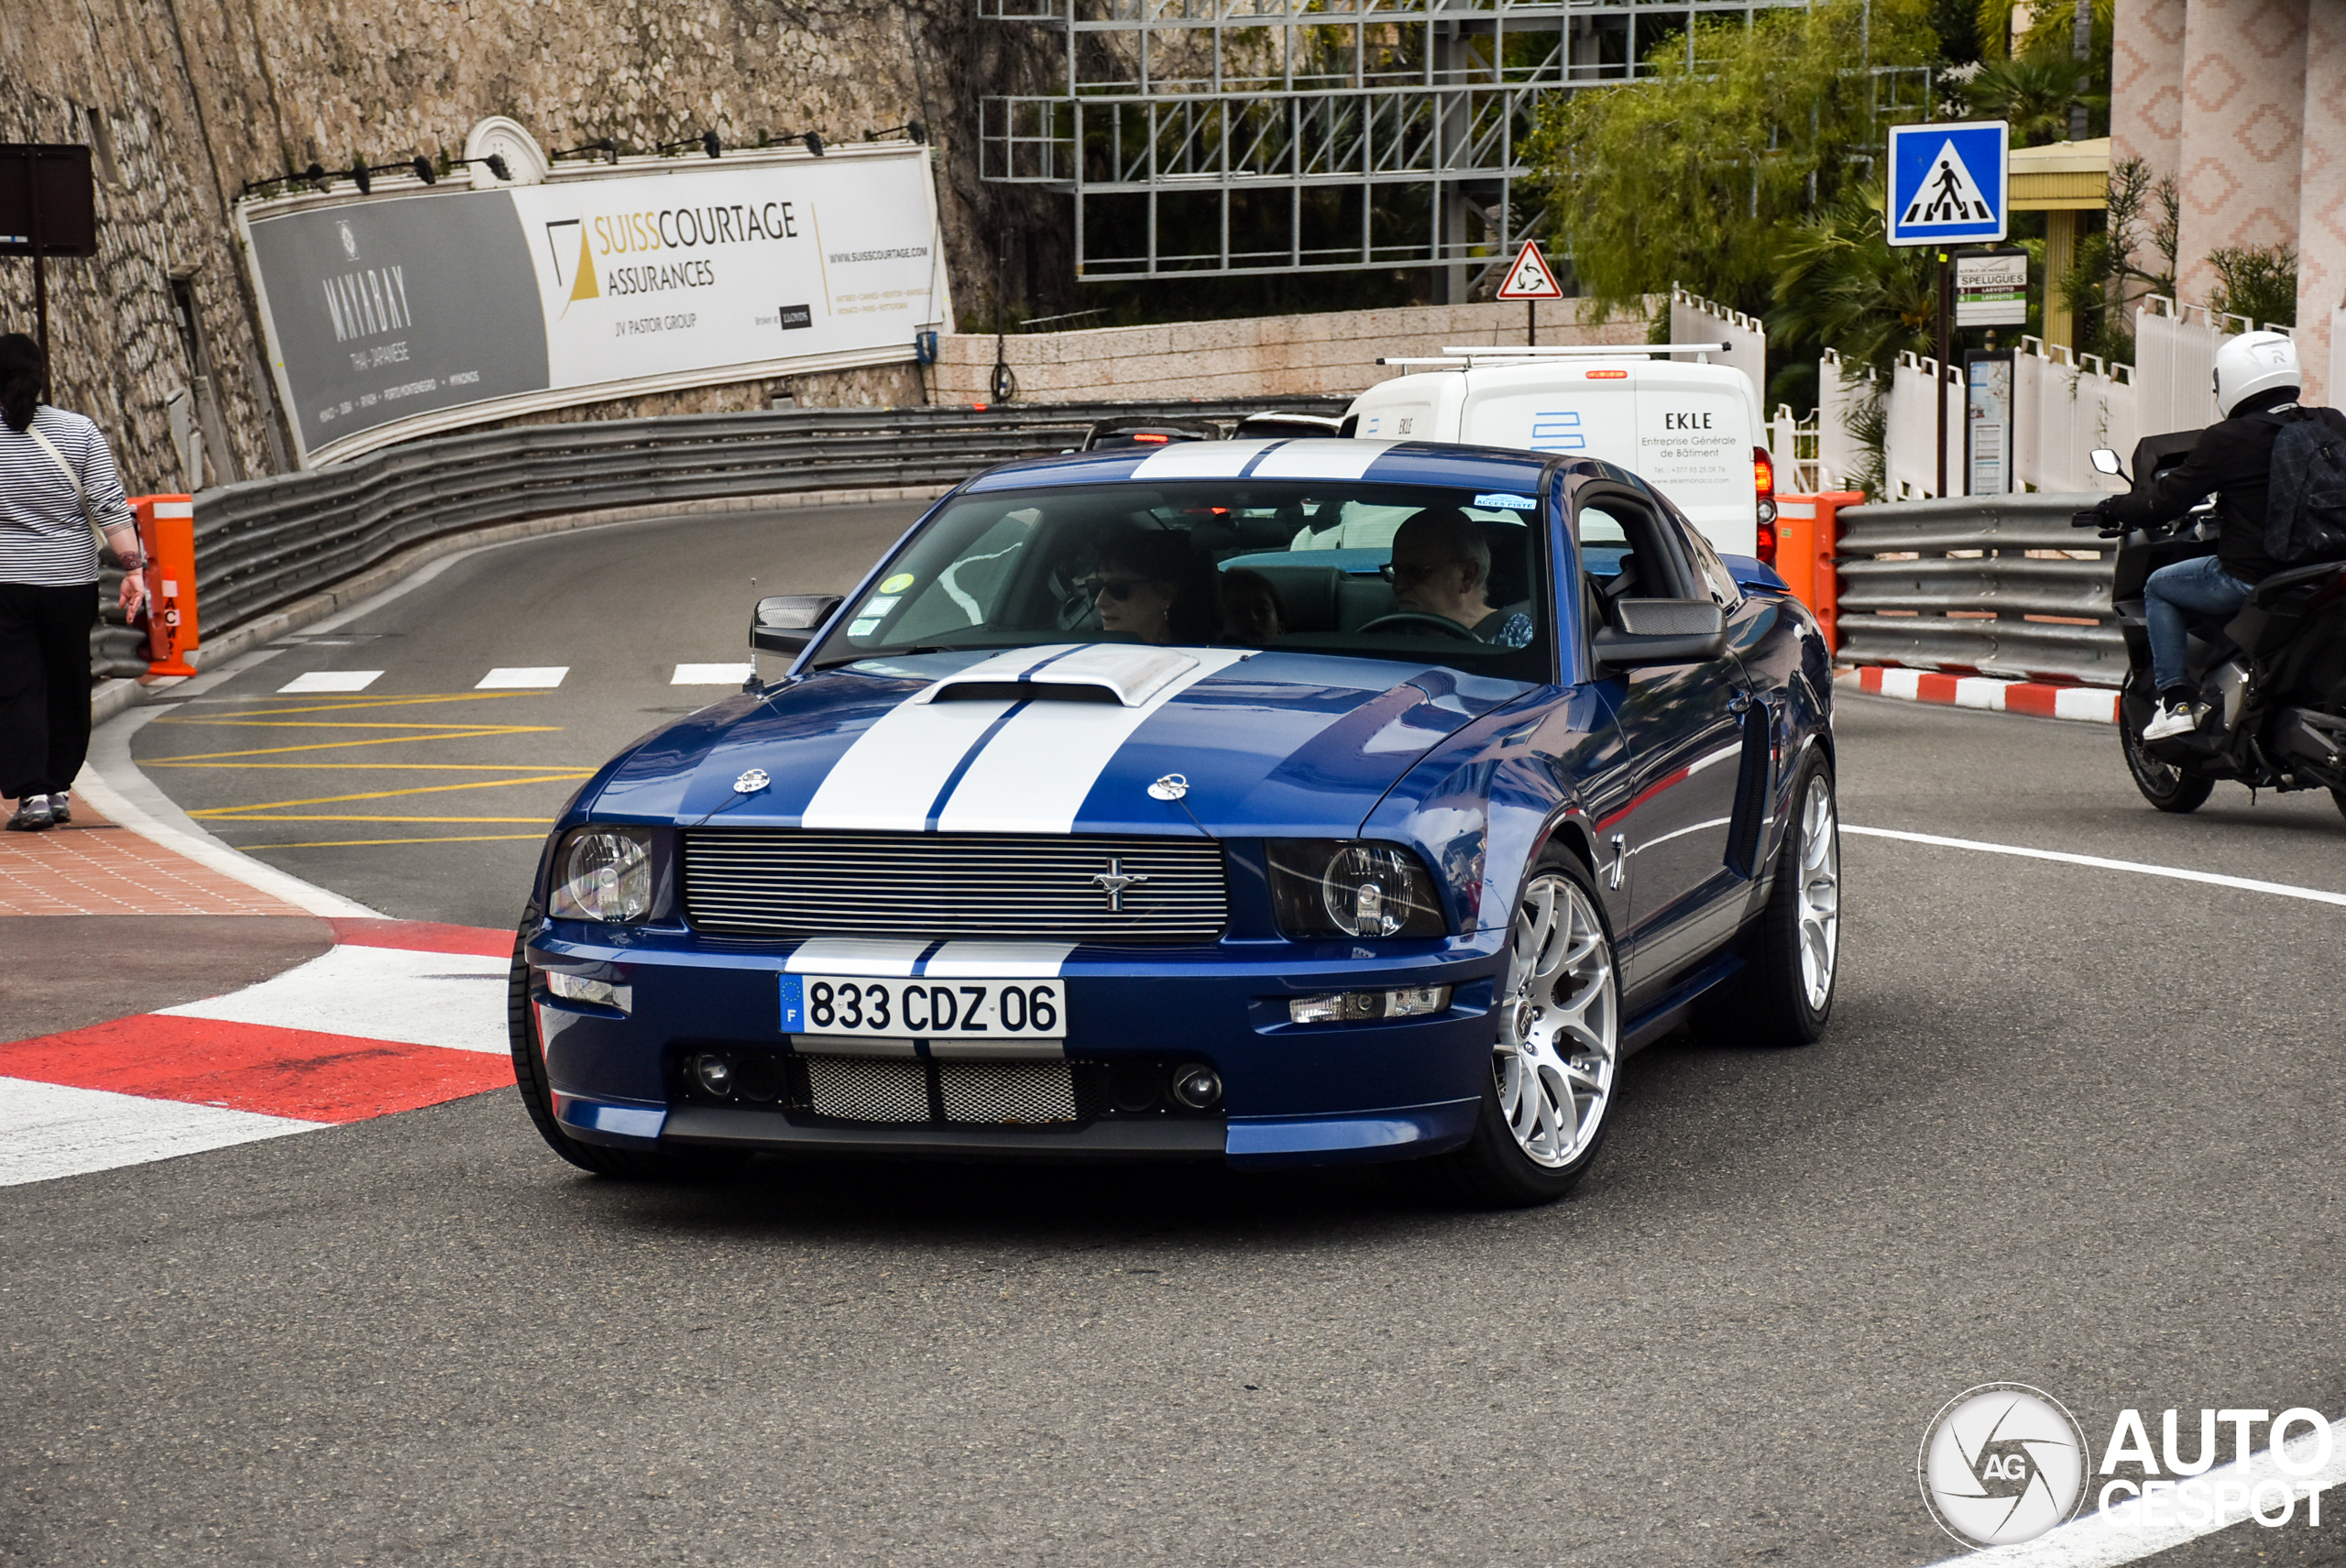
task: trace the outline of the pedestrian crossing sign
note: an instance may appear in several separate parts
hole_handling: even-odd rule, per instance
[[[2009,128],[2006,121],[1955,123],[1927,123],[1892,127],[1890,132],[1887,241],[1894,247],[2002,240],[2007,232]]]

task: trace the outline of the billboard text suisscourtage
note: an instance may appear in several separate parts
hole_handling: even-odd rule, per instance
[[[422,189],[332,201],[308,197],[239,210],[280,389],[306,467],[406,438],[521,411],[676,388],[912,359],[915,334],[946,322],[948,298],[926,148],[839,148],[828,156],[749,154],[718,162],[631,160],[605,174],[496,190]]]

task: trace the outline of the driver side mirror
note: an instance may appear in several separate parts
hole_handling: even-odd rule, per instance
[[[1593,652],[1600,662],[1618,669],[1702,662],[1722,656],[1727,641],[1724,609],[1708,599],[1625,598],[1613,601],[1610,622],[1599,628],[1592,640]]]
[[[839,595],[784,595],[760,598],[754,609],[749,641],[753,651],[795,656],[807,647],[844,601]]]
[[[2126,473],[2119,454],[2113,449],[2107,447],[2099,447],[2092,450],[2090,456],[2091,465],[2097,472],[2105,476],[2124,478],[2131,484],[2131,477]]]

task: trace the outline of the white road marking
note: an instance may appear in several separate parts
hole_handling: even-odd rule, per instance
[[[500,667],[490,670],[477,685],[476,690],[515,689],[551,689],[561,685],[568,672],[568,666],[543,666],[540,667]]]
[[[2209,1485],[2209,1496],[2221,1501],[2205,1524],[2150,1523],[2143,1501],[2117,1494],[2106,1513],[2095,1507],[2104,1479],[2088,1474],[2088,1513],[2031,1541],[1974,1552],[1943,1561],[1939,1568],[2111,1568],[2157,1554],[2198,1538],[2245,1522],[2260,1483],[2275,1483],[2297,1499],[2346,1480],[2346,1419],[2330,1423],[2330,1462],[2312,1475],[2292,1475],[2276,1464],[2269,1448],[2242,1460],[2211,1469],[2197,1479]],[[2320,1431],[2298,1429],[2284,1450],[2293,1464],[2303,1465],[2320,1451]],[[2275,1532],[2295,1534],[2307,1529],[2301,1506],[2289,1523],[2275,1527]],[[2264,1490],[2267,1518],[2278,1510],[2280,1493],[2269,1486]],[[2173,1519],[2172,1497],[2163,1510]]]
[[[2266,894],[2346,907],[2346,894],[2210,872],[2059,851],[2001,844],[1920,833],[1843,824],[1843,833],[1909,841],[1928,845],[2054,861],[2105,870],[2136,873]]]
[[[277,690],[281,695],[332,693],[352,693],[363,691],[381,676],[382,671],[316,671],[303,674]]]
[[[727,685],[739,686],[747,681],[755,669],[754,663],[680,663],[675,665],[671,681],[671,685]]]
[[[0,1077],[0,1186],[22,1184],[104,1170],[316,1129],[329,1124],[227,1109]]]
[[[163,1014],[243,1023],[501,1055],[509,1052],[505,985],[510,962],[503,958],[340,945],[323,955],[279,976],[224,996],[159,1010]]]

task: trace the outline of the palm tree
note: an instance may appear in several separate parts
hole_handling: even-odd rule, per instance
[[[1967,104],[1978,118],[2008,120],[2014,145],[2034,146],[2064,138],[2068,135],[2070,104],[2078,100],[2079,64],[2064,54],[2040,49],[2012,58],[1986,60],[1962,90]],[[2106,95],[2092,93],[2083,98],[2089,107],[2106,107]]]

